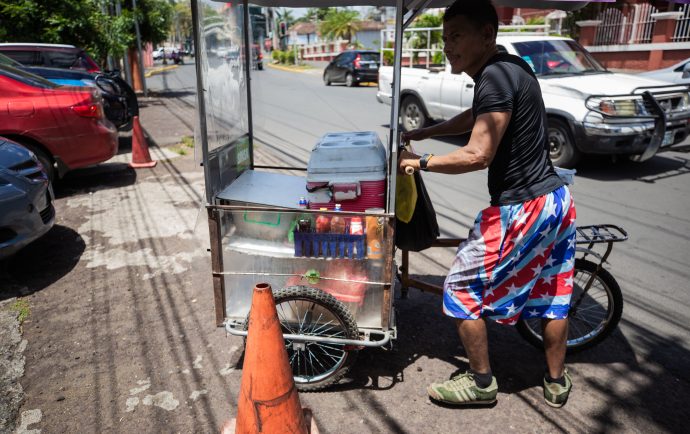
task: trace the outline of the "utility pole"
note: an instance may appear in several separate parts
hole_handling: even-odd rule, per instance
[[[137,41],[138,57],[138,61],[140,78],[144,95],[146,98],[148,95],[145,77],[143,63],[141,41],[141,37],[139,25],[138,20],[136,16],[137,12],[136,0],[132,0],[133,10],[134,15],[135,29]]]
[[[128,53],[125,51],[123,58],[125,74],[125,79],[128,84],[133,88],[133,84],[130,66]],[[120,0],[115,0],[115,5],[116,17],[120,17],[122,13]]]

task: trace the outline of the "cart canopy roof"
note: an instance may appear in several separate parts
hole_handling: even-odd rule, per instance
[[[266,7],[288,7],[293,8],[359,6],[383,6],[396,7],[396,0],[253,0],[248,3]],[[497,6],[501,6],[544,9],[575,10],[584,6],[589,2],[574,0],[494,0],[493,3]],[[455,1],[453,0],[432,0],[426,7],[428,8],[436,8],[447,7]],[[425,1],[415,0],[403,0],[406,9],[416,9]]]

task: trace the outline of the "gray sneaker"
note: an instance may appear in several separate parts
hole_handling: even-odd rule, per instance
[[[544,377],[543,386],[544,397],[547,404],[553,407],[559,408],[565,405],[572,387],[572,381],[567,369],[564,372],[565,386],[554,382],[548,382]]]
[[[442,383],[433,383],[428,387],[427,391],[431,399],[447,404],[456,405],[491,404],[496,402],[497,390],[497,385],[496,378],[492,376],[492,383],[486,388],[479,388],[476,384],[472,372],[466,372]]]

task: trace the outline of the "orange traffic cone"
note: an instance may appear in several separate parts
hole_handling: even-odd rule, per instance
[[[130,163],[130,167],[135,168],[152,168],[158,163],[152,160],[148,149],[148,145],[141,127],[138,116],[134,116],[133,119],[132,148],[132,162]]]
[[[235,434],[271,433],[307,434],[309,432],[289,363],[270,284],[262,283],[255,286],[253,294],[240,391],[238,399],[238,412],[235,428]]]

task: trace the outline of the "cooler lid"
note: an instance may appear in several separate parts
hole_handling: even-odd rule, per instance
[[[386,149],[375,132],[366,131],[364,132],[352,132],[328,133],[321,138],[312,151],[308,165],[308,174],[327,174],[380,173],[386,171],[387,159]]]

